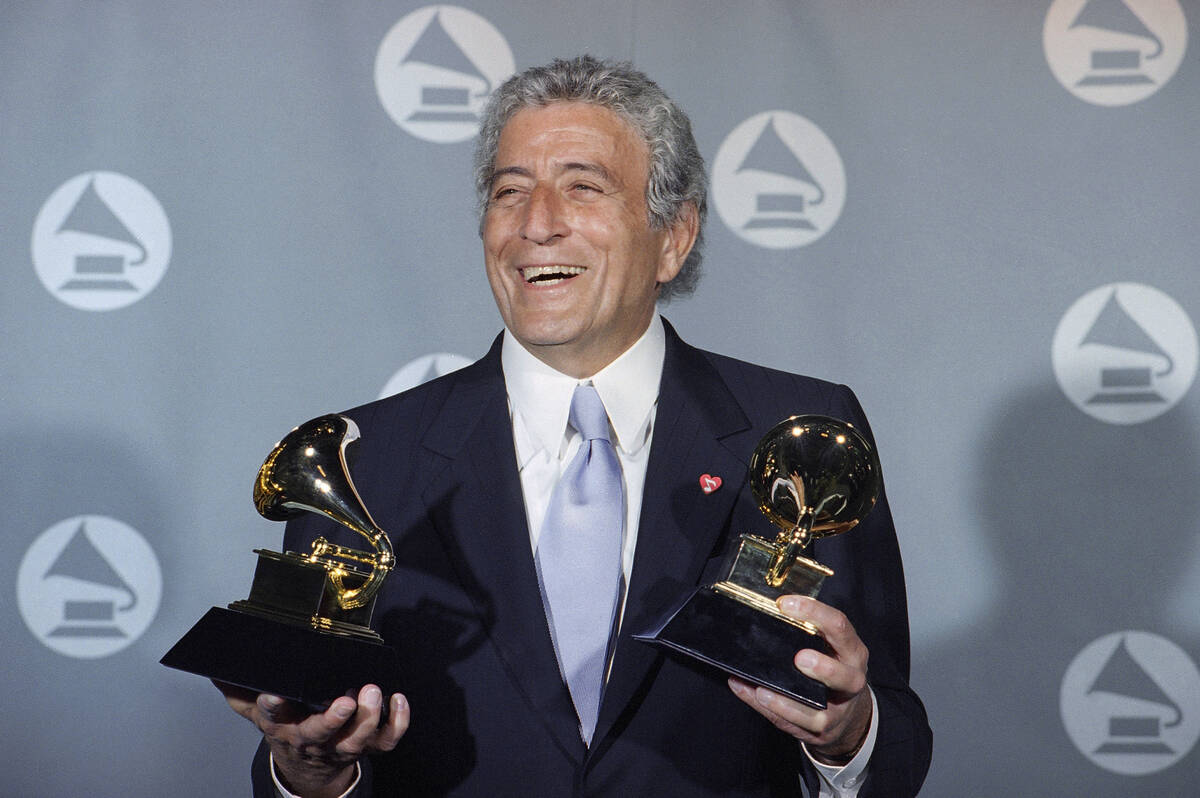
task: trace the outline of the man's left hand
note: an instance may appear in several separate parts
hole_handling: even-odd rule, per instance
[[[729,679],[730,688],[739,698],[782,730],[804,743],[810,752],[818,761],[829,764],[845,764],[858,751],[868,732],[871,723],[872,703],[866,677],[868,651],[845,614],[815,599],[795,595],[781,597],[777,602],[783,613],[795,619],[809,621],[819,628],[831,652],[827,655],[808,648],[798,651],[794,659],[795,667],[806,675],[826,685],[829,689],[826,709],[820,710],[798,702],[777,692],[733,678]]]

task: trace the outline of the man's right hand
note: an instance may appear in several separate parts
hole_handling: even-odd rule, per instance
[[[281,698],[214,681],[234,711],[254,723],[264,735],[272,753],[278,775],[288,791],[306,798],[335,798],[349,788],[355,777],[355,764],[364,754],[393,750],[409,726],[410,710],[406,697],[398,693],[392,695],[387,722],[379,726],[383,694],[376,685],[366,685],[359,691],[357,700],[347,696],[339,697],[322,713],[313,713],[302,706]]]

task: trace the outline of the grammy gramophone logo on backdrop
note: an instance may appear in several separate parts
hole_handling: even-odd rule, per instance
[[[1197,372],[1198,346],[1196,332],[1188,315],[1173,298],[1152,287],[1135,283],[1113,283],[1091,290],[1070,306],[1057,327],[1052,344],[1053,371],[1063,392],[1080,410],[1102,421],[1115,424],[1136,424],[1155,418],[1174,406],[1190,389]]]
[[[404,365],[388,380],[378,398],[384,398],[404,391],[459,369],[471,363],[471,359],[458,354],[444,352],[425,355],[417,358]]]
[[[776,110],[757,114],[738,125],[723,141],[713,161],[712,174],[712,193],[714,204],[723,222],[744,241],[766,248],[783,249],[805,246],[822,237],[833,227],[841,213],[846,197],[846,176],[843,163],[833,143],[820,128],[804,117],[788,111]]]
[[[1090,643],[1074,659],[1065,672],[1060,691],[1060,711],[1066,731],[1080,752],[1096,765],[1108,771],[1135,776],[1159,772],[1185,757],[1200,738],[1200,671],[1184,651],[1168,639],[1143,631],[1126,631],[1108,634]]]
[[[65,519],[40,534],[27,549],[17,573],[17,602],[22,617],[33,635],[52,650],[70,657],[90,659],[111,655],[131,644],[145,632],[158,611],[162,590],[162,576],[156,555],[141,534],[123,522],[101,515],[86,515]]]
[[[172,243],[170,225],[162,206],[144,185],[122,174],[97,170],[75,176],[56,189],[43,205],[34,222],[31,245],[34,268],[45,288],[60,301],[74,308],[91,311],[107,311],[131,305],[152,291],[166,272],[171,257]]]
[[[1187,23],[1179,0],[1055,0],[1048,9],[1043,28],[1043,43],[1046,59],[1055,78],[1071,93],[1085,102],[1103,106],[1128,105],[1151,96],[1170,80],[1182,63],[1187,42]]]
[[[452,5],[436,5],[421,8],[405,16],[387,32],[377,52],[374,71],[376,91],[384,108],[396,124],[414,137],[437,143],[453,143],[469,140],[477,134],[480,114],[492,91],[515,72],[515,62],[507,41],[489,21],[472,11]]]

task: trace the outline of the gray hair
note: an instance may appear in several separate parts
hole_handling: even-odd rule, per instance
[[[650,165],[646,198],[650,227],[663,230],[677,220],[686,203],[695,204],[700,222],[696,242],[676,278],[660,287],[660,302],[692,293],[699,279],[704,220],[707,214],[707,182],[704,162],[691,130],[690,120],[658,85],[627,62],[602,61],[587,55],[568,60],[558,59],[545,66],[530,68],[508,79],[493,93],[484,111],[475,153],[474,170],[481,225],[487,207],[501,131],[514,114],[527,107],[543,107],[554,102],[584,102],[598,105],[616,113],[638,131],[648,146]]]

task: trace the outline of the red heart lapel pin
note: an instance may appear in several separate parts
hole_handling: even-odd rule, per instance
[[[718,476],[713,476],[706,473],[700,476],[699,481],[700,486],[705,494],[710,494],[719,488],[722,484],[722,479]]]

